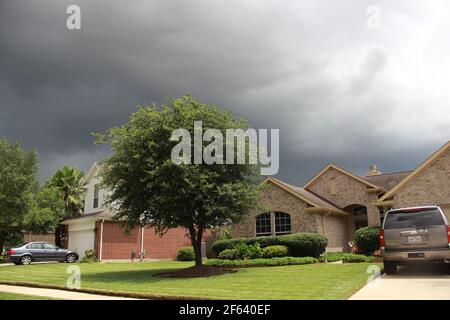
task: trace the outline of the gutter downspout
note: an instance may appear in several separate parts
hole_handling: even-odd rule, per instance
[[[329,210],[326,214],[322,215],[322,225],[323,233],[324,237],[326,233],[325,224],[325,216],[327,216],[331,214],[331,210]],[[327,260],[327,246],[325,249],[325,262],[329,262]]]
[[[99,252],[99,261],[102,261],[102,257],[103,249],[102,251],[103,243],[103,228],[105,219],[102,219],[101,224],[100,231],[100,235]]]

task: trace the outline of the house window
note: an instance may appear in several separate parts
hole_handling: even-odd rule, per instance
[[[99,184],[95,184],[94,187],[94,193],[93,204],[93,208],[98,208],[99,204]]]
[[[282,212],[275,212],[275,233],[276,235],[287,234],[291,233],[291,219],[290,215]]]
[[[271,235],[271,218],[270,213],[265,213],[257,216],[256,217],[256,236],[262,236]]]
[[[270,213],[264,213],[256,216],[256,236],[280,235],[285,234],[291,234],[291,219],[290,215],[282,212],[272,212]]]

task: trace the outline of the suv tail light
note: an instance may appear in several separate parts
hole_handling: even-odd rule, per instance
[[[380,246],[381,248],[385,248],[385,242],[384,233],[384,229],[381,229],[380,232],[379,240],[380,242]],[[450,237],[450,230],[448,225],[447,227],[448,232],[447,230],[448,237]]]
[[[8,250],[7,254],[9,255],[13,255],[15,253],[14,250],[10,249],[11,250]]]
[[[450,246],[450,225],[446,225],[447,237],[447,239]]]

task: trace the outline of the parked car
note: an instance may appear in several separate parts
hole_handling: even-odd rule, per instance
[[[388,274],[396,274],[398,265],[425,262],[450,262],[450,226],[446,216],[439,206],[424,206],[422,207],[415,207],[395,209],[389,210],[386,214],[380,234],[380,245],[382,253],[385,271]]]
[[[7,251],[7,256],[10,261],[17,265],[21,264],[24,265],[28,265],[33,262],[48,261],[58,261],[63,262],[72,263],[78,260],[79,256],[77,252],[65,249],[61,249],[55,245],[44,242],[30,242],[22,245],[18,247],[12,248]]]

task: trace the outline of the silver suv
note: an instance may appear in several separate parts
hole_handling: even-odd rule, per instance
[[[386,274],[395,274],[397,270],[397,265],[421,262],[450,262],[450,226],[447,218],[439,206],[424,206],[422,207],[415,207],[395,209],[389,210],[386,214],[380,234],[380,242]]]

